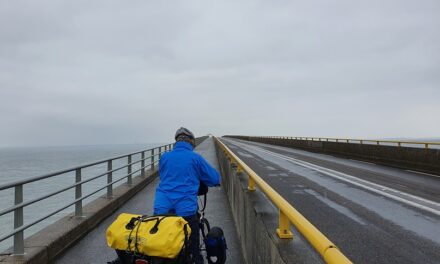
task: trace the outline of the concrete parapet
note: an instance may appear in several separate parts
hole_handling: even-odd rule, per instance
[[[55,258],[88,233],[92,229],[133,196],[147,185],[158,176],[157,171],[147,171],[145,176],[140,176],[134,177],[132,185],[124,184],[114,189],[112,198],[100,197],[83,207],[83,217],[75,217],[73,213],[65,217],[52,224],[26,239],[25,240],[25,250],[26,254],[22,256],[11,256],[12,249],[3,252],[0,258],[0,263],[33,263],[37,264],[54,262]]]
[[[195,138],[195,142],[196,146],[197,146],[203,142],[204,140],[208,138],[208,136],[201,136],[203,137],[199,137]]]
[[[257,190],[252,192],[247,190],[247,175],[244,173],[238,173],[221,149],[217,146],[216,150],[222,176],[222,186],[225,190],[227,194],[242,249],[243,254],[246,263],[270,263],[274,264],[297,263],[324,263],[319,255],[308,243],[303,236],[293,229],[294,239],[279,239],[275,231],[278,226],[278,211],[261,191]]]
[[[352,143],[322,141],[302,140],[282,138],[266,138],[243,136],[230,136],[233,138],[269,144],[300,149],[315,152],[341,156],[349,158],[356,159],[399,168],[440,175],[440,149],[430,149],[407,147]]]

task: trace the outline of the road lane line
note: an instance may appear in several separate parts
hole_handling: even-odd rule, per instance
[[[379,194],[389,198],[403,203],[432,213],[436,215],[440,216],[440,210],[409,200],[397,195],[405,196],[412,199],[417,200],[422,203],[430,204],[440,209],[440,203],[429,200],[416,196],[387,187],[382,185],[371,182],[340,172],[307,162],[303,161],[280,154],[276,153],[256,147],[247,145],[248,148],[268,154],[291,162],[303,167],[305,167],[322,173],[329,176],[340,180],[360,187]],[[240,145],[241,143],[236,144],[236,142],[230,143]]]
[[[365,161],[353,159],[349,159],[356,162],[359,162],[371,165],[377,165],[374,163]]]
[[[410,170],[405,170],[409,172],[410,172],[424,175],[432,177],[440,178],[440,175],[438,175],[427,173],[421,172]]]

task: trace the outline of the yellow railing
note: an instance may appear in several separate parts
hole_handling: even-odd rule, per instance
[[[293,234],[290,230],[290,223],[292,223],[296,228],[309,242],[323,258],[326,263],[339,264],[352,263],[333,243],[314,226],[291,205],[238,157],[222,142],[219,139],[215,138],[216,141],[221,148],[232,163],[235,163],[238,171],[244,171],[248,176],[248,190],[255,191],[257,185],[279,210],[279,226],[276,232],[280,238],[289,239],[293,238]]]
[[[331,138],[309,137],[294,137],[272,136],[254,136],[252,137],[259,138],[263,138],[284,139],[307,140],[316,141],[320,141],[350,143],[357,143],[361,144],[368,143],[372,143],[377,145],[381,145],[381,143],[389,143],[394,144],[399,147],[401,147],[403,143],[404,144],[409,145],[422,145],[427,149],[431,146],[440,146],[440,142],[433,142],[411,141],[407,141],[389,140],[385,140],[363,139],[340,138]]]

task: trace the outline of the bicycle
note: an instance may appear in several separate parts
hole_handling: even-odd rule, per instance
[[[116,264],[185,264],[196,263],[195,256],[191,252],[191,247],[187,228],[188,222],[184,225],[182,230],[184,235],[183,244],[176,257],[170,258],[155,256],[150,256],[147,254],[142,254],[138,247],[139,230],[142,225],[149,225],[151,235],[153,230],[157,232],[162,221],[168,217],[181,218],[172,213],[165,215],[141,216],[131,217],[130,221],[125,220],[123,224],[125,227],[124,234],[128,234],[127,245],[126,249],[115,249],[118,256],[116,260],[107,263]],[[207,202],[207,187],[198,198],[198,208],[197,217],[199,233],[199,255],[210,264],[224,264],[226,260],[226,254],[227,246],[223,231],[220,227],[211,227],[208,220],[205,217],[205,210]],[[123,235],[119,235],[119,239],[127,239]],[[203,201],[201,197],[203,195]],[[118,218],[114,223],[120,218]]]

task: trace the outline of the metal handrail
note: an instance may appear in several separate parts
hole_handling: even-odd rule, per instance
[[[63,210],[75,204],[80,201],[84,200],[102,190],[113,184],[118,182],[128,177],[129,175],[127,175],[123,177],[111,182],[96,190],[80,198],[73,201],[73,202],[69,203],[58,209],[44,216],[37,219],[30,223],[13,230],[13,231],[1,237],[0,236],[0,241],[2,241],[12,236],[21,231],[23,231],[28,228],[34,225]],[[141,169],[138,170],[130,174],[131,175],[132,175],[140,171]],[[144,167],[144,168],[149,166],[149,165]]]
[[[136,164],[142,161],[152,157],[153,156],[150,156],[145,158],[117,168],[107,171],[106,172],[79,182],[78,182],[56,191],[34,199],[23,203],[18,204],[3,210],[4,211],[0,211],[0,216],[1,216],[8,213],[13,211],[16,209],[24,207],[40,201],[48,198],[73,188],[75,187],[97,179],[108,174],[108,173],[112,173],[120,170],[129,166],[130,165]],[[150,163],[148,166],[144,166],[143,168],[150,166]],[[135,171],[138,172],[139,170]],[[125,178],[127,177],[122,177]]]
[[[72,172],[78,169],[82,169],[94,166],[99,164],[124,158],[145,152],[157,149],[163,147],[171,145],[170,143],[169,145],[165,145],[158,147],[141,151],[136,152],[123,155],[115,157],[108,159],[101,160],[90,163],[85,164],[57,171],[42,175],[21,180],[0,185],[0,191],[6,189],[8,189],[18,185],[22,185],[40,180],[60,175],[65,173]],[[160,153],[150,156],[150,158],[153,157],[160,155]],[[146,157],[144,160],[147,159]],[[128,163],[127,166],[129,165]]]
[[[9,208],[2,211],[0,211],[0,216],[1,216],[8,213],[13,211],[16,209],[24,207],[40,201],[73,188],[79,185],[92,181],[108,174],[108,173],[112,173],[118,171],[131,165],[139,163],[145,160],[160,154],[156,154],[156,155],[149,156],[145,158],[117,168],[107,171],[106,172],[79,182],[77,182],[62,189],[56,191],[34,199],[26,202],[15,205]],[[149,164],[148,166],[144,166],[143,168],[150,166]],[[137,170],[136,172],[140,171],[141,170]]]
[[[423,145],[426,150],[431,146],[440,146],[440,142],[414,141],[387,140],[364,139],[342,138],[333,138],[311,137],[302,137],[280,136],[249,136],[254,138],[271,139],[288,139],[301,140],[322,141],[326,141],[342,143],[357,143],[362,144],[366,142],[372,142],[377,144],[375,145],[381,145],[381,143],[392,143],[398,145],[396,146],[401,148],[402,144],[413,145]],[[246,136],[234,135],[233,137],[248,137]]]
[[[226,146],[223,142],[216,138],[215,139],[217,143],[228,157],[237,165],[237,172],[244,171],[248,176],[248,191],[256,191],[255,185],[257,185],[262,192],[269,198],[272,203],[278,207],[279,211],[279,228],[277,229],[277,233],[280,238],[289,239],[294,236],[290,230],[290,223],[292,223],[297,229],[317,251],[323,258],[326,263],[339,264],[352,263],[331,241],[314,226],[300,213],[258,175]]]
[[[7,234],[0,237],[0,242],[10,237],[14,236],[14,254],[19,255],[24,254],[24,231],[30,227],[75,204],[75,216],[82,216],[82,201],[91,196],[107,188],[107,197],[112,197],[113,188],[113,184],[121,181],[127,178],[127,183],[131,185],[132,179],[132,175],[141,172],[141,176],[145,174],[145,169],[150,166],[153,171],[155,166],[159,161],[154,158],[159,157],[166,152],[172,150],[174,144],[169,144],[149,149],[135,152],[85,164],[30,178],[0,185],[0,191],[13,188],[15,189],[15,202],[14,206],[8,208],[0,211],[0,217],[10,212],[14,212],[14,229]],[[25,225],[23,222],[23,210],[25,207],[53,196],[74,188],[75,188],[75,200]],[[29,201],[23,202],[23,185],[57,176],[70,172],[76,172],[76,181],[75,183]],[[107,175],[107,184],[97,189],[86,195],[82,195],[82,185],[89,182],[105,176]],[[82,181],[81,173],[82,169],[91,167],[100,164],[107,164],[107,171]],[[127,164],[114,169],[112,167],[113,161],[123,158],[127,158]],[[113,178],[113,173],[127,167],[127,174],[120,178],[115,180]],[[131,161],[133,155],[141,154],[140,160]],[[141,162],[140,168],[132,172],[132,166]],[[145,157],[145,152],[149,152],[152,154]],[[149,159],[149,163],[144,162]]]

